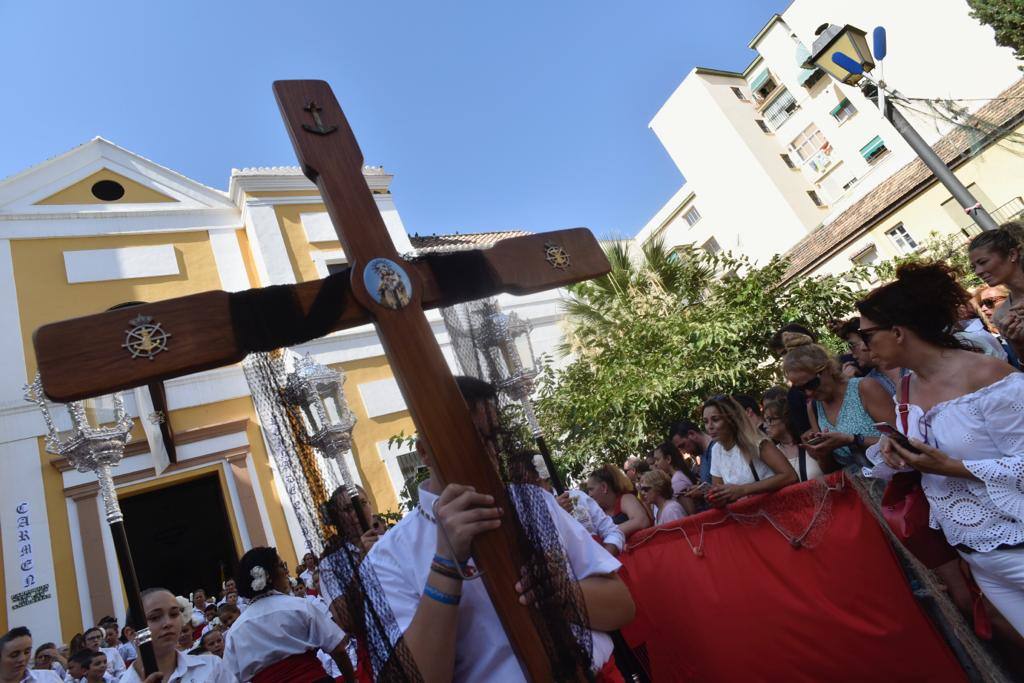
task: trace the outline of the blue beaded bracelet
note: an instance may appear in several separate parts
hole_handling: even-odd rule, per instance
[[[469,562],[460,564],[448,558],[442,556],[436,553],[432,561],[445,566],[446,566],[452,569],[459,567],[465,568]]]
[[[448,605],[456,606],[460,603],[461,595],[456,595],[443,592],[427,584],[424,588],[424,595],[438,602]]]

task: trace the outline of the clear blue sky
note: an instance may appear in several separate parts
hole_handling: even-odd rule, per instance
[[[633,235],[678,187],[683,179],[646,124],[688,71],[696,65],[741,70],[754,55],[745,46],[773,13],[784,9],[789,0],[650,1],[541,0],[450,2],[443,0],[249,2],[158,0],[105,2],[0,0],[0,62],[5,68],[0,84],[0,178],[9,175],[99,135],[213,187],[226,189],[230,167],[296,164],[274,103],[270,82],[282,78],[321,78],[330,81],[355,131],[367,163],[383,165],[397,177],[392,188],[408,231],[420,234],[521,228],[535,231],[583,225],[601,236]]]

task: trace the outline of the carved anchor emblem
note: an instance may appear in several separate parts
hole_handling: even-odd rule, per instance
[[[315,126],[311,126],[307,124],[302,125],[303,129],[309,132],[321,135],[326,135],[335,131],[338,126],[324,126],[319,113],[322,109],[314,101],[310,101],[304,108],[304,110],[310,112],[314,120]]]

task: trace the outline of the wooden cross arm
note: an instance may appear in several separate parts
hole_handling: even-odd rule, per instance
[[[69,402],[235,363],[249,353],[290,346],[339,330],[372,322],[370,316],[351,294],[350,275],[347,269],[323,280],[231,293],[212,291],[44,325],[34,333],[33,342],[45,392],[54,401]],[[430,253],[411,262],[423,281],[423,308],[435,308],[503,293],[525,294],[563,286],[601,275],[610,268],[603,252],[589,230],[580,228],[502,240],[488,249]],[[166,351],[135,359],[123,345],[138,316],[146,316],[168,334]],[[547,245],[558,245],[570,259],[564,269],[550,265],[545,258]]]

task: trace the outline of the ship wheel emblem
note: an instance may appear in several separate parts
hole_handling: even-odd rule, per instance
[[[552,241],[547,241],[544,246],[545,248],[545,259],[554,269],[566,270],[570,265],[570,257],[568,253],[562,246],[557,244]]]
[[[126,331],[125,341],[121,346],[130,352],[132,358],[146,358],[152,361],[156,355],[168,350],[167,343],[171,335],[163,329],[160,323],[154,323],[152,316],[140,315],[128,322],[133,326]]]

